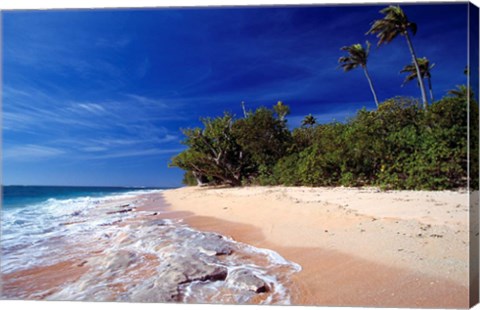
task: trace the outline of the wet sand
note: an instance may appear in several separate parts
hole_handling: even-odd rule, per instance
[[[145,302],[164,302],[250,304],[264,303],[269,304],[290,304],[291,296],[286,287],[290,286],[290,276],[299,271],[299,266],[284,260],[273,252],[237,242],[218,234],[194,230],[182,220],[193,215],[189,212],[168,212],[161,194],[148,194],[126,199],[115,199],[99,203],[94,201],[94,207],[72,212],[74,220],[68,217],[56,225],[61,228],[61,234],[45,241],[36,253],[42,258],[39,264],[28,264],[32,267],[9,263],[9,270],[14,270],[2,275],[2,297],[10,299],[26,299]],[[17,248],[7,248],[10,260],[19,254]]]
[[[63,261],[49,266],[41,266],[19,271],[13,272],[2,276],[2,295],[8,298],[19,299],[43,299],[57,291],[64,285],[76,281],[90,269],[81,261]]]
[[[276,251],[285,258],[301,265],[303,270],[293,276],[292,292],[293,296],[292,303],[298,305],[309,305],[393,307],[468,308],[468,207],[467,194],[462,192],[415,192],[403,191],[381,192],[375,189],[250,187],[252,188],[185,188],[166,191],[162,194],[169,206],[170,216],[180,216],[191,226],[204,231],[212,231],[230,236],[238,241]]]
[[[247,188],[185,188],[138,196],[133,200],[135,207],[128,206],[132,200],[114,201],[109,205],[99,206],[98,217],[119,216],[119,211],[126,215],[135,214],[120,221],[116,220],[105,226],[114,238],[104,244],[130,245],[138,241],[126,228],[131,227],[131,233],[148,227],[149,222],[162,219],[179,220],[200,231],[213,232],[232,237],[236,241],[275,251],[285,258],[300,265],[303,269],[281,280],[289,288],[292,305],[395,307],[468,308],[468,203],[465,192],[380,192],[375,189],[252,187]],[[90,268],[104,264],[109,265],[111,261],[123,256],[129,257],[130,252],[108,253],[108,247],[104,247],[98,252],[87,251],[73,260],[65,260],[46,266],[27,269],[3,275],[3,296],[16,299],[72,299],[61,290],[70,285],[70,292],[79,291],[85,280],[91,281]],[[125,270],[135,275],[128,283],[142,283],[147,279],[158,278],[159,259],[139,253],[137,261],[142,261],[141,266],[135,263]],[[115,295],[124,293],[130,286],[116,283],[102,299],[115,301]],[[265,301],[264,295],[257,295],[248,302],[253,303]],[[82,225],[81,222],[70,221],[63,225]],[[89,248],[87,243],[78,245]],[[98,279],[106,274],[100,272]]]

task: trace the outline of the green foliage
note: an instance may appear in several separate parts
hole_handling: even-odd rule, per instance
[[[346,51],[349,55],[340,57],[338,61],[345,72],[350,71],[358,67],[364,67],[367,65],[368,57],[370,49],[370,45],[369,41],[366,41],[366,49],[359,43],[348,46],[345,46],[341,48],[342,51]]]
[[[248,184],[302,186],[354,186],[375,185],[387,189],[449,189],[467,186],[467,155],[468,105],[465,96],[445,97],[433,104],[426,110],[420,108],[417,100],[412,98],[396,97],[383,102],[376,111],[359,110],[356,115],[345,123],[316,124],[310,121],[292,132],[287,129],[285,120],[276,116],[275,109],[260,108],[241,119],[235,119],[228,114],[218,118],[204,120],[204,129],[197,128],[184,131],[186,138],[185,143],[189,148],[172,159],[172,165],[186,170],[185,183],[194,185],[197,179],[212,184],[222,184],[239,185]],[[474,103],[470,105],[470,122],[478,121],[478,104]],[[470,133],[470,139],[478,139],[478,124]],[[478,186],[478,178],[472,178],[471,185]],[[471,153],[472,159],[478,161],[478,156]]]
[[[276,105],[273,108],[274,111],[277,115],[280,121],[284,121],[286,116],[290,114],[290,108],[286,105],[284,105],[282,101],[278,101]]]
[[[413,62],[417,76],[417,79],[421,92],[424,109],[426,110],[428,106],[428,101],[426,96],[426,92],[417,57],[410,36],[409,32],[414,36],[417,31],[417,27],[416,23],[409,21],[407,16],[401,7],[399,6],[390,5],[379,12],[384,15],[383,19],[375,20],[370,29],[366,34],[376,34],[378,39],[377,47],[378,46],[389,43],[400,35],[405,37]]]
[[[315,138],[315,133],[316,129],[313,127],[303,127],[299,128],[295,128],[292,133],[292,149],[296,152],[300,152],[309,147],[313,145]]]
[[[343,68],[344,72],[348,72],[358,67],[362,68],[369,83],[376,106],[378,107],[379,104],[377,96],[373,86],[373,84],[367,69],[367,63],[371,45],[369,41],[366,41],[366,47],[364,48],[360,43],[342,47],[341,50],[347,52],[349,56],[344,56],[340,57],[338,61],[341,68]]]
[[[253,113],[248,113],[246,118],[234,120],[233,116],[227,113],[222,117],[201,119],[205,129],[197,128],[182,130],[186,138],[183,142],[188,149],[174,157],[170,163],[170,167],[178,167],[187,171],[191,171],[193,176],[212,184],[226,184],[234,186],[254,182],[260,182],[265,183],[270,182],[273,167],[277,161],[285,155],[291,144],[291,136],[286,126],[286,122],[280,117],[275,117],[274,111],[266,108],[260,108]],[[282,113],[287,113],[288,107],[278,104],[274,107],[280,106]],[[189,184],[193,184],[191,175],[184,179]]]
[[[310,114],[306,116],[305,117],[302,121],[301,127],[303,128],[307,127],[311,127],[315,125],[316,123],[317,122],[315,117],[311,114]]]
[[[409,30],[414,36],[417,31],[417,26],[414,22],[409,21],[406,15],[400,6],[394,6],[392,5],[388,7],[381,10],[380,13],[384,15],[384,19],[375,20],[367,34],[377,34],[378,42],[378,46],[384,44],[389,43],[399,35],[407,35]]]
[[[243,118],[236,121],[232,127],[232,131],[239,146],[245,154],[252,158],[252,169],[257,171],[261,175],[265,176],[271,174],[271,169],[279,159],[285,155],[291,143],[291,136],[286,126],[285,121],[275,117],[274,112],[266,108],[259,108],[254,113],[250,113],[247,118]],[[279,107],[276,104],[275,108]]]
[[[430,65],[430,61],[425,57],[421,58],[417,58],[417,62],[419,66],[420,70],[421,77],[424,78],[430,79],[431,77],[431,69],[433,69],[435,65],[434,63]],[[412,63],[405,66],[404,67],[400,72],[401,73],[408,73],[403,83],[404,84],[405,84],[418,78],[415,65],[416,64]]]
[[[187,169],[184,173],[184,175],[182,181],[183,184],[189,186],[194,186],[198,184],[197,180],[195,176],[192,171],[188,170]]]
[[[294,186],[301,185],[299,171],[298,167],[299,155],[297,152],[292,154],[284,157],[279,160],[273,169],[273,175],[272,179],[274,182],[274,184],[282,184],[288,186]]]
[[[248,161],[235,139],[232,132],[233,117],[227,113],[222,117],[218,117],[213,119],[209,118],[202,119],[204,129],[196,128],[182,131],[187,138],[182,142],[190,148],[173,158],[170,166],[178,167],[185,170],[194,172],[199,176],[205,178],[214,183],[220,183],[234,185],[240,185],[244,171],[248,166]]]
[[[470,171],[470,188],[479,190],[479,156],[480,152],[479,147],[479,105],[475,100],[471,100],[469,105],[470,109],[469,117],[470,119],[469,133],[470,135],[469,139],[470,145],[470,156],[469,161]]]
[[[414,189],[441,189],[465,186],[467,148],[466,147],[467,123],[466,102],[461,100],[453,100],[449,98],[444,98],[435,104],[431,105],[427,111],[421,113],[412,106],[409,113],[400,113],[409,116],[395,125],[386,137],[386,148],[388,155],[383,159],[381,172],[378,176],[378,184],[384,187],[391,188]]]

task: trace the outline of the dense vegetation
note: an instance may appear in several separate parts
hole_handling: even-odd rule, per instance
[[[184,184],[195,185],[199,182],[212,184],[228,184],[233,186],[245,184],[307,186],[354,186],[375,185],[384,188],[409,189],[449,189],[467,186],[467,122],[467,98],[459,96],[447,96],[431,105],[428,110],[420,109],[417,100],[410,98],[392,98],[380,104],[378,110],[370,111],[363,109],[345,123],[315,124],[310,115],[305,118],[302,126],[291,131],[286,126],[287,119],[279,116],[274,109],[260,108],[238,120],[228,113],[220,117],[203,119],[204,129],[198,128],[185,130],[187,149],[172,159],[171,165],[186,170]],[[478,104],[470,104],[470,112],[477,120],[471,123],[471,139],[478,139]]]
[[[407,189],[450,189],[469,186],[478,189],[478,164],[470,165],[471,181],[468,185],[468,133],[470,134],[471,162],[478,163],[478,105],[468,87],[463,85],[438,101],[434,102],[431,79],[431,70],[434,66],[426,57],[417,58],[411,38],[417,31],[417,25],[410,21],[399,6],[390,6],[380,11],[385,17],[374,22],[367,34],[377,34],[378,46],[390,42],[399,36],[405,37],[413,62],[404,66],[401,73],[408,73],[404,83],[415,80],[421,92],[421,103],[415,98],[395,97],[380,103],[367,67],[370,43],[341,47],[348,55],[339,58],[340,67],[346,72],[358,68],[362,68],[368,81],[377,109],[373,111],[362,109],[345,123],[316,124],[315,118],[311,115],[306,116],[300,127],[290,131],[287,126],[287,117],[290,111],[289,107],[280,102],[271,109],[262,107],[254,111],[244,111],[243,117],[237,118],[227,112],[221,117],[201,119],[204,127],[184,130],[186,138],[183,142],[188,148],[172,159],[171,166],[185,170],[184,183],[188,185],[204,184],[224,184],[234,186],[247,184],[304,186],[359,186],[372,185],[384,188]],[[424,79],[428,82],[430,105],[427,98]]]

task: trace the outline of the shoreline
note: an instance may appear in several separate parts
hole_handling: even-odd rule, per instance
[[[280,187],[208,188],[187,187],[161,192],[172,214],[180,211],[186,223],[199,230],[217,232],[254,246],[274,250],[287,259],[301,265],[303,271],[293,275],[293,305],[343,306],[468,308],[468,216],[467,193],[448,191],[437,192],[401,191],[381,192],[375,189]]]
[[[27,266],[19,264],[12,271],[2,274],[2,298],[13,299],[22,299],[84,301],[113,301],[173,303],[268,304],[290,304],[290,295],[288,290],[289,276],[299,270],[299,266],[287,261],[271,250],[259,249],[247,244],[237,242],[225,236],[206,231],[199,231],[185,224],[182,219],[191,214],[179,212],[173,214],[167,210],[160,193],[138,194],[128,198],[119,197],[106,199],[100,202],[94,200],[83,206],[83,211],[76,205],[69,217],[64,217],[55,226],[62,228],[54,238],[45,240],[49,245],[49,251],[39,249],[39,255],[44,258],[40,263]],[[15,257],[18,253],[13,247],[9,253]],[[54,249],[59,254],[49,254]],[[79,232],[81,236],[75,236],[74,232]]]
[[[231,256],[224,257],[242,264],[262,260],[262,249],[274,251],[287,260],[302,267],[300,271],[293,272],[268,264],[270,269],[280,282],[276,283],[287,289],[287,295],[292,305],[395,307],[468,308],[468,245],[462,245],[468,238],[468,205],[459,201],[468,194],[461,192],[412,192],[406,191],[380,192],[375,189],[260,187],[226,188],[205,188],[189,187],[137,195],[124,199],[107,200],[86,211],[94,212],[83,219],[80,210],[73,212],[71,220],[58,224],[62,227],[77,230],[86,225],[95,232],[95,238],[79,239],[64,244],[72,249],[80,247],[85,249],[43,265],[28,268],[2,276],[5,297],[28,299],[75,300],[122,300],[123,296],[131,301],[144,301],[162,290],[138,295],[143,290],[134,287],[150,281],[169,279],[171,272],[162,265],[164,254],[186,254],[198,256],[189,249],[219,244],[184,243],[189,237],[215,236],[211,233],[233,238],[241,248]],[[84,283],[104,283],[109,289],[99,296]],[[112,274],[127,276],[128,281],[116,284]],[[261,294],[253,297],[248,303],[261,303],[267,295]],[[212,303],[236,303],[230,300],[219,299],[207,296]],[[165,252],[168,243],[184,245]],[[259,250],[243,252],[241,243]],[[199,292],[180,300],[184,302],[196,302],[192,298]],[[272,300],[279,303],[278,295]]]

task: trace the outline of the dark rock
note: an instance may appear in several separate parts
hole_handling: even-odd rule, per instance
[[[200,260],[193,257],[188,257],[184,258],[178,258],[170,262],[169,266],[165,269],[166,277],[173,277],[178,284],[183,284],[188,282],[197,281],[222,281],[226,279],[228,272],[226,268],[222,266],[208,264]],[[186,279],[180,281],[177,279],[181,278],[176,275],[179,271]]]
[[[142,283],[140,287],[137,287],[131,296],[131,301],[152,302],[177,302],[181,301],[182,295],[182,286],[194,281],[222,281],[226,279],[228,272],[225,267],[208,264],[190,255],[185,257],[171,257],[165,261],[160,268],[161,270],[156,278],[150,282]]]
[[[204,252],[214,252],[216,256],[225,255],[229,255],[233,253],[233,248],[231,244],[220,235],[211,233],[202,233],[201,237],[196,242],[196,246],[204,250]]]
[[[153,226],[165,226],[169,223],[165,220],[161,219],[156,219],[158,220],[153,220],[148,222],[148,225]]]
[[[83,261],[76,266],[81,267],[82,267],[89,261],[84,260],[86,261]]]
[[[239,288],[244,289],[258,293],[262,293],[270,291],[270,286],[261,279],[248,270],[236,270],[231,272],[228,277],[228,281],[232,283]]]
[[[133,208],[127,208],[129,209],[125,209],[117,211],[110,211],[105,214],[110,214],[125,213],[133,211]]]

